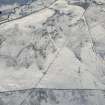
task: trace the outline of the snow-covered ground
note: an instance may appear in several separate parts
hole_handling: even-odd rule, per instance
[[[104,105],[105,101],[105,96],[104,98],[105,93],[104,91],[98,90],[99,91],[93,90],[58,90],[42,89],[33,89],[29,90],[25,90],[13,92],[8,92],[0,93],[0,104],[5,105],[22,105],[20,104],[25,105],[36,105],[34,104],[39,105]]]
[[[3,23],[0,27],[0,31],[2,35],[1,39],[2,41],[2,36],[4,39],[2,44],[3,46],[0,50],[0,62],[1,60],[0,67],[0,84],[1,92],[3,88],[3,90],[14,89],[21,89],[34,87],[36,82],[39,80],[42,75],[42,73],[38,68],[36,64],[38,61],[39,60],[35,61],[35,53],[36,53],[31,45],[31,42],[33,45],[35,40],[33,39],[35,34],[31,33],[35,30],[30,28],[33,27],[39,28],[43,27],[41,26],[44,21],[46,21],[46,19],[54,14],[54,11],[53,11],[49,9],[45,9],[41,11],[40,12],[40,13],[33,14],[29,16],[19,20],[4,24]],[[37,59],[41,60],[39,58]],[[41,63],[40,61],[38,62]],[[27,66],[29,65],[30,67]],[[7,29],[7,33],[6,31]],[[35,37],[37,37],[36,35]],[[18,65],[17,63],[18,61]],[[28,81],[28,85],[27,83]],[[28,60],[30,61],[27,61]],[[31,63],[33,64],[30,64]],[[21,66],[23,67],[20,67]]]
[[[104,49],[105,41],[105,18],[104,20],[105,12],[105,4],[101,1],[103,5],[100,5],[95,2],[88,2],[88,7],[87,9],[82,6],[69,1],[70,0],[59,0],[51,2],[52,1],[48,0],[41,2],[40,0],[36,3],[43,5],[45,9],[43,9],[23,18],[19,19],[6,23],[0,25],[0,91],[13,90],[23,89],[35,87],[39,88],[74,89],[105,89],[105,47]],[[86,3],[84,0],[79,3]],[[34,2],[30,5],[35,5]]]

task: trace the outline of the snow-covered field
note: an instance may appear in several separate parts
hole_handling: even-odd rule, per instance
[[[105,101],[105,96],[104,98],[105,92],[105,91],[97,90],[99,91],[93,90],[57,90],[41,89],[33,89],[29,90],[24,90],[20,91],[8,92],[0,93],[0,104],[3,105],[104,105]]]
[[[35,0],[28,5],[19,6],[18,4],[2,6],[0,6],[0,11],[4,11],[5,15],[1,14],[0,17],[0,105],[104,105],[105,103],[105,17],[105,0]],[[8,19],[4,22],[2,20],[4,19]],[[8,18],[9,12],[10,14]]]
[[[56,0],[55,2],[50,0],[43,1],[37,0],[37,5],[43,5],[45,8],[38,11],[23,18],[8,22],[0,25],[0,91],[14,90],[30,88],[34,87],[35,88],[54,88],[59,89],[57,88],[64,89],[105,89],[105,46],[104,48],[105,42],[105,7],[104,0],[93,0],[93,2],[89,1],[87,2],[84,0],[78,2],[71,0]],[[30,6],[34,5],[33,8],[35,8],[35,3],[33,2]],[[88,6],[87,8],[83,8],[84,4]]]

